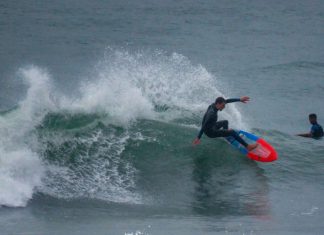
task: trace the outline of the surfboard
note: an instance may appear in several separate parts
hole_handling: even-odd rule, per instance
[[[225,137],[226,141],[241,152],[242,153],[251,159],[256,161],[265,162],[271,162],[277,160],[277,153],[275,149],[267,142],[263,139],[255,135],[245,131],[241,130],[237,131],[241,138],[242,138],[249,144],[257,142],[258,143],[258,147],[251,151],[250,152],[242,145],[232,137]]]

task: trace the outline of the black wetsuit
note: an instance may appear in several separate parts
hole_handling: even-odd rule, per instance
[[[217,121],[218,119],[218,113],[217,115],[218,110],[215,106],[215,102],[208,107],[208,108],[203,118],[202,125],[201,129],[197,137],[199,140],[204,132],[208,137],[212,138],[221,137],[226,137],[231,136],[233,137],[240,143],[244,146],[247,147],[248,144],[240,137],[236,131],[232,130],[228,130],[228,121],[226,120],[221,121]],[[227,98],[226,103],[238,102],[241,100],[237,98],[232,98],[234,99],[228,99]]]

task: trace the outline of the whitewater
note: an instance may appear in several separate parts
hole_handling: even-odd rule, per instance
[[[138,196],[130,195],[126,197],[127,189],[135,183],[133,181],[123,185],[124,181],[128,180],[132,181],[132,168],[125,162],[125,168],[129,175],[119,176],[116,169],[120,163],[120,156],[129,140],[146,139],[140,131],[134,133],[130,130],[136,121],[151,120],[189,126],[199,128],[199,119],[194,117],[198,111],[202,113],[214,97],[224,95],[217,90],[216,79],[200,65],[193,66],[188,59],[175,53],[169,56],[159,52],[155,52],[147,56],[142,53],[132,55],[124,51],[110,50],[102,61],[96,65],[92,77],[84,80],[80,85],[78,94],[73,97],[64,96],[52,85],[51,76],[46,70],[34,65],[19,70],[18,75],[27,86],[26,96],[15,108],[4,113],[1,117],[1,145],[2,155],[1,176],[8,185],[3,189],[1,204],[7,206],[25,206],[35,192],[41,192],[58,197],[79,197],[86,196],[116,201],[132,200],[136,201]],[[99,159],[91,165],[85,165],[76,171],[47,161],[46,156],[47,148],[59,148],[67,142],[72,142],[70,148],[82,147],[89,148],[96,144],[100,145],[94,154],[79,152],[76,157],[81,163],[86,158],[98,158],[102,155],[109,155],[104,159]],[[238,126],[242,126],[241,115],[234,105],[225,115]],[[123,129],[121,134],[113,133],[105,134],[102,129],[95,127],[100,123],[105,126]],[[76,137],[69,133],[70,129],[81,133],[90,127],[90,133],[84,136]],[[54,158],[67,158],[69,150],[64,149],[68,153],[60,152]],[[112,176],[105,176],[107,170],[117,177],[115,182],[109,183]],[[95,176],[91,173],[83,178],[77,174],[86,174],[87,171],[96,171]],[[107,188],[107,184],[111,184],[110,190],[101,193],[102,188]],[[102,167],[116,162],[116,166]],[[50,147],[47,141],[54,145]]]

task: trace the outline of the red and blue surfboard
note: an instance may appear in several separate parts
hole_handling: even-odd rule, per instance
[[[263,139],[257,136],[242,130],[238,130],[240,131],[237,131],[241,138],[243,138],[246,142],[250,144],[255,142],[258,143],[258,147],[251,151],[249,151],[242,145],[232,137],[227,137],[225,138],[232,146],[236,148],[242,153],[251,159],[256,161],[265,162],[271,162],[277,160],[277,153],[275,149],[267,142]]]

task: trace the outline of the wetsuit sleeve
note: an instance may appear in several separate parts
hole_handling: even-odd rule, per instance
[[[203,134],[205,129],[207,125],[210,122],[212,115],[213,117],[213,113],[208,109],[205,115],[204,116],[201,129],[198,134],[197,138],[200,139],[202,135]]]
[[[202,137],[203,133],[203,129],[202,127],[198,134],[197,138],[200,139]]]
[[[226,99],[226,103],[238,102],[241,101],[240,98],[229,98],[231,99]]]

